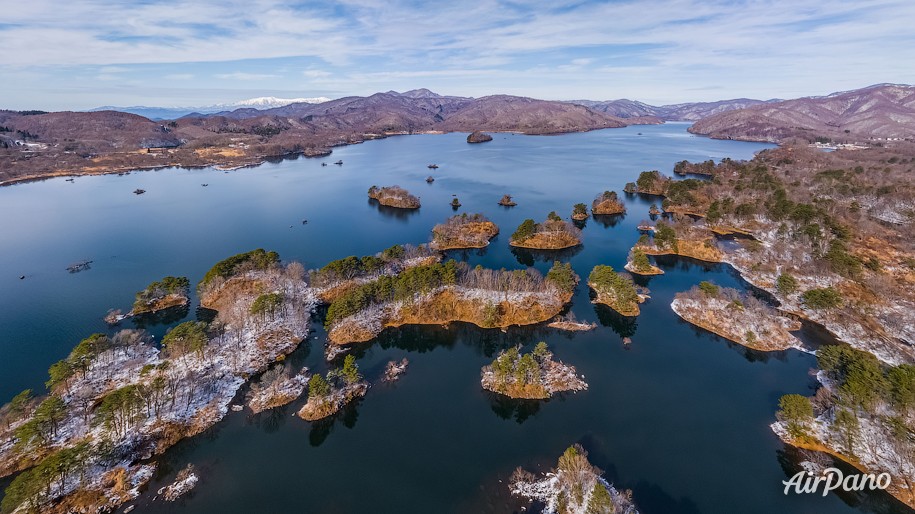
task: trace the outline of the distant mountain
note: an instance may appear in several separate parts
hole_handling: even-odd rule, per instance
[[[197,107],[161,107],[139,106],[123,107],[107,106],[90,109],[89,112],[108,111],[115,111],[136,114],[153,120],[174,119],[195,114],[209,114],[230,111],[242,108],[248,108],[256,110],[262,110],[274,108],[296,103],[307,103],[312,104],[326,102],[331,99],[324,97],[287,99],[272,97],[258,97],[231,103]]]
[[[798,138],[811,141],[818,137],[826,137],[836,140],[847,140],[877,138],[915,138],[915,86],[895,84],[878,84],[861,89],[839,92],[820,97],[809,97],[763,104],[726,112],[703,119],[693,125],[689,130],[694,133],[719,138],[771,141],[781,141],[791,138]]]
[[[711,102],[699,102],[654,106],[642,102],[625,99],[605,101],[573,100],[568,102],[580,105],[621,118],[630,118],[648,116],[653,116],[666,121],[695,121],[712,115],[731,110],[744,108],[759,104],[778,101],[779,100],[770,100],[766,101],[741,98]]]

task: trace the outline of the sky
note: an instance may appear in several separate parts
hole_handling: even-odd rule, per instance
[[[6,1],[0,10],[0,109],[80,110],[101,106],[203,106],[261,96],[300,97],[366,95],[379,91],[427,88],[444,95],[475,96],[511,94],[555,100],[630,98],[655,105],[743,97],[763,99],[821,95],[883,82],[915,84],[915,3],[911,0],[828,1],[820,0],[494,1],[345,0],[330,2],[298,2],[283,0],[29,0]]]

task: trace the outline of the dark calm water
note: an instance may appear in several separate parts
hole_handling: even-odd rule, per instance
[[[385,331],[377,342],[358,347],[359,365],[374,380],[389,359],[410,358],[409,372],[395,385],[374,385],[365,399],[332,420],[311,424],[292,416],[301,402],[257,416],[233,412],[211,431],[179,444],[158,460],[161,466],[152,491],[165,484],[189,461],[202,472],[202,481],[192,495],[171,506],[141,498],[144,512],[242,513],[257,512],[511,512],[523,506],[507,494],[505,483],[515,466],[545,470],[571,444],[579,441],[618,487],[631,488],[644,513],[799,513],[896,511],[885,495],[857,498],[784,496],[781,485],[796,458],[768,429],[782,393],[811,393],[813,357],[796,351],[760,354],[700,332],[679,320],[668,307],[673,295],[704,279],[739,288],[746,287],[730,268],[662,257],[665,274],[645,281],[653,297],[632,321],[589,303],[587,286],[580,286],[571,309],[579,319],[601,323],[594,332],[569,334],[538,327],[498,332],[459,324]],[[583,278],[596,263],[621,268],[651,201],[630,196],[625,218],[586,221],[581,249],[551,254],[510,251],[507,238],[525,217],[542,220],[551,209],[568,217],[575,202],[589,203],[603,189],[619,190],[643,169],[670,171],[675,161],[749,157],[766,145],[696,138],[681,123],[547,137],[496,135],[493,143],[467,145],[462,134],[399,137],[337,149],[331,158],[289,160],[231,172],[176,169],[25,184],[0,189],[0,397],[7,398],[26,387],[41,389],[48,366],[89,333],[108,330],[101,318],[110,307],[128,310],[135,292],[164,275],[187,275],[195,283],[212,264],[226,256],[258,247],[276,250],[285,258],[316,268],[334,258],[374,253],[395,243],[426,243],[432,226],[453,214],[449,202],[456,194],[464,206],[457,212],[485,212],[503,231],[485,251],[454,252],[453,257],[492,267],[547,269],[554,259],[569,260]],[[578,367],[591,386],[588,391],[541,402],[516,402],[497,398],[479,388],[479,370],[503,347],[546,340],[559,358]],[[372,185],[401,185],[422,198],[419,212],[381,210],[367,201],[366,190]],[[291,359],[297,364],[323,370],[322,346],[325,336],[318,321],[314,332]],[[509,210],[495,205],[503,193],[513,194],[519,206]],[[66,266],[90,259],[92,269],[71,275]],[[157,337],[180,319],[147,326]],[[438,163],[434,184],[425,184],[428,163]],[[344,166],[320,166],[341,158]]]

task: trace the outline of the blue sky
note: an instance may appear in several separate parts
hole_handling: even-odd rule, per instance
[[[0,108],[85,109],[102,105],[194,106],[228,102],[259,96],[301,97],[363,95],[381,91],[425,87],[440,93],[467,96],[507,93],[549,99],[634,99],[656,104],[744,97],[769,99],[824,94],[882,82],[915,83],[915,2],[908,0],[834,1],[784,0],[530,1],[427,2],[415,0],[308,2],[277,0],[80,0],[30,0],[7,3],[0,13]]]

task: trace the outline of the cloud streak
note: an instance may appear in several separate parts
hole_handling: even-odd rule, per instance
[[[80,83],[90,87],[94,80],[140,83],[150,76],[171,77],[198,91],[222,87],[224,81],[270,82],[271,88],[305,92],[330,88],[342,95],[426,86],[454,94],[478,95],[503,92],[551,98],[616,98],[626,96],[653,102],[709,100],[724,96],[785,97],[858,87],[875,82],[915,82],[915,69],[905,63],[915,62],[915,36],[909,27],[915,16],[915,3],[905,0],[876,0],[865,5],[852,1],[776,0],[760,1],[678,0],[597,2],[566,1],[514,3],[485,0],[473,3],[349,0],[311,5],[283,0],[203,0],[199,1],[153,0],[141,3],[94,0],[77,4],[56,0],[35,0],[6,7],[0,31],[0,70],[12,86],[14,102],[41,103],[42,83],[66,82],[85,74]]]

